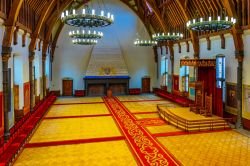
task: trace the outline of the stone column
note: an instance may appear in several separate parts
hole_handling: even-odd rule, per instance
[[[33,62],[35,54],[35,53],[34,51],[30,51],[29,54],[29,74],[30,90],[30,111],[34,110],[33,109],[34,103],[34,87],[33,72]]]
[[[12,48],[13,47],[4,47],[3,45],[2,50],[2,62],[3,82],[3,100],[4,118],[4,138],[6,142],[8,140],[10,135],[9,130],[9,117],[8,115],[10,111],[10,97],[9,90],[10,92],[9,85],[10,83],[8,77],[9,76],[8,69],[8,61],[11,56]]]
[[[235,54],[238,61],[237,74],[237,118],[236,127],[237,129],[241,129],[243,128],[242,119],[242,89],[243,91],[242,86],[243,86],[242,82],[243,76],[242,78],[243,68],[243,64],[244,52],[242,51],[236,51]]]
[[[46,54],[47,53],[43,53],[42,56],[42,78],[43,82],[42,80],[43,84],[43,98],[47,97],[46,96],[46,81],[45,68]]]
[[[174,53],[173,44],[174,43],[170,42],[168,44],[170,56],[171,66],[171,80],[172,84],[171,91],[173,93],[174,88],[173,90],[174,86],[174,78],[173,80],[174,74]]]

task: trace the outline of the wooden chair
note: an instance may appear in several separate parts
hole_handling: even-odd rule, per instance
[[[201,108],[205,107],[204,106],[204,93],[203,82],[196,82],[195,85],[195,104],[193,104],[189,105],[190,109],[190,111],[197,113],[199,113]]]
[[[206,95],[205,100],[205,107],[200,109],[200,114],[205,116],[206,117],[212,116],[212,94],[208,95]]]

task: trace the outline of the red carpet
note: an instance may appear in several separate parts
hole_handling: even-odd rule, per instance
[[[115,137],[96,138],[84,139],[75,140],[71,140],[57,141],[49,142],[33,143],[29,143],[25,145],[25,148],[42,147],[52,146],[65,145],[77,144],[88,143],[97,142],[112,141],[123,140],[126,138],[123,136],[117,136]]]
[[[159,144],[155,138],[148,133],[142,126],[138,125],[135,118],[122,104],[118,99],[114,98],[110,98],[104,97],[103,99],[105,103],[114,117],[114,118],[120,129],[126,138],[131,148],[136,156],[136,157],[141,165],[181,165],[170,153]]]
[[[9,165],[10,162],[15,159],[15,158],[19,152],[23,147],[27,141],[29,137],[34,131],[37,126],[45,113],[55,100],[57,98],[52,94],[49,96],[36,107],[33,112],[30,112],[25,115],[14,127],[11,128],[15,129],[11,133],[10,138],[7,143],[4,144],[3,148],[3,152],[0,156],[0,165]],[[20,123],[21,125],[18,124]]]

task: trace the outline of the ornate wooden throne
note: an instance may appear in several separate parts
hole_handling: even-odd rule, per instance
[[[194,83],[195,85],[194,84],[195,90],[195,103],[191,105],[190,106],[190,111],[197,113],[200,113],[200,109],[203,108],[204,108],[204,83],[199,81]]]

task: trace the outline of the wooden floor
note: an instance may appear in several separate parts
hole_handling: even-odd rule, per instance
[[[13,165],[94,165],[120,165],[129,166],[140,165],[140,156],[135,155],[134,149],[132,149],[128,142],[128,138],[124,136],[116,120],[109,109],[105,104],[102,98],[97,97],[93,98],[59,98],[46,114],[36,131],[29,141],[20,155]],[[152,138],[180,163],[184,165],[240,165],[248,165],[250,162],[250,138],[242,135],[233,130],[227,131],[218,131],[194,133],[185,132],[171,125],[160,119],[156,109],[156,104],[169,104],[174,105],[170,101],[164,100],[153,95],[143,95],[139,96],[121,96],[117,98],[128,111],[135,120],[136,124],[140,126],[147,131]]]

